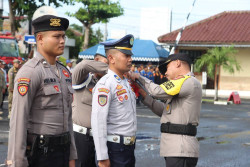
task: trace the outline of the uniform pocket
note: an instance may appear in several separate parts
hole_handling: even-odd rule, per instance
[[[59,85],[45,85],[43,89],[44,91],[44,95],[42,99],[42,107],[45,108],[58,108],[60,103],[59,103],[61,95],[61,89]]]

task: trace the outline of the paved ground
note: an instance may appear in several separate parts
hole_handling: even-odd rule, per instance
[[[250,123],[250,102],[246,101],[239,105],[234,105],[222,106],[210,104],[202,104],[201,118],[197,136],[200,141],[200,157],[197,167],[209,167],[213,166],[226,167],[246,167],[250,166],[250,161],[249,157],[250,153],[250,129],[249,131]],[[165,166],[163,158],[159,156],[160,119],[157,117],[148,109],[142,105],[137,107],[138,125],[136,152],[136,167],[161,167]],[[2,120],[0,123],[0,164],[4,161],[6,157],[8,133],[8,121]],[[5,119],[8,114],[4,114]]]

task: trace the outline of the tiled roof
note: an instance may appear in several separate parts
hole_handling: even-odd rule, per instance
[[[185,28],[180,39],[179,43],[186,44],[199,44],[203,43],[208,44],[250,44],[250,11],[227,11],[216,15],[200,21],[190,25]],[[179,29],[169,33],[158,37],[158,41],[162,43],[174,43],[178,33],[181,30]]]

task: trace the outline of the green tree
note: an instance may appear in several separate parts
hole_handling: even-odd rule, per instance
[[[82,32],[83,27],[76,24],[71,24],[73,25],[70,25],[68,30],[66,32],[67,37],[70,38],[75,39],[75,47],[70,47],[70,51],[69,49],[70,54],[70,58],[78,58],[79,53],[81,50],[81,49],[83,42],[84,37],[81,32]],[[102,34],[100,29],[98,29],[95,31],[91,29],[90,30],[90,38],[89,47],[93,46],[101,42],[103,37],[103,34]]]
[[[200,70],[204,67],[206,67],[207,71],[209,77],[214,78],[215,78],[215,95],[214,100],[218,101],[218,82],[220,74],[220,71],[221,67],[226,71],[227,71],[232,74],[236,71],[235,70],[239,71],[241,70],[241,66],[240,65],[235,58],[235,53],[237,53],[237,49],[236,51],[233,46],[229,46],[231,47],[219,47],[213,48],[208,50],[206,54],[202,55],[199,59],[196,60],[195,67],[197,71],[202,71]]]
[[[95,24],[96,23],[107,23],[109,18],[117,17],[123,14],[123,10],[121,7],[119,2],[112,2],[109,0],[73,0],[76,2],[82,3],[84,7],[82,7],[75,13],[74,14],[67,12],[68,15],[77,18],[84,26],[84,32],[85,36],[84,37],[84,41],[82,49],[84,50],[88,48],[89,43],[90,31],[91,26]]]
[[[27,15],[29,20],[32,18],[33,14],[37,8],[42,7],[40,6],[49,5],[47,6],[53,5],[56,7],[58,7],[62,5],[62,3],[69,4],[73,0],[39,0],[39,2],[38,4],[36,0],[8,0],[9,4],[9,14],[11,26],[11,32],[13,36],[15,36],[15,32],[17,28],[19,20],[15,20],[16,16],[22,16]],[[45,3],[46,1],[47,3],[47,4]]]

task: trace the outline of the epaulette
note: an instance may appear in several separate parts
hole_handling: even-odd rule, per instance
[[[98,82],[100,84],[105,85],[106,82],[110,76],[111,75],[107,75],[107,74],[103,76]]]
[[[33,58],[29,60],[23,65],[25,66],[32,67],[33,68],[37,66],[39,62],[36,58]]]

